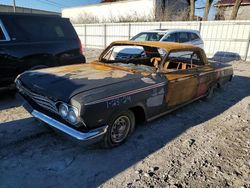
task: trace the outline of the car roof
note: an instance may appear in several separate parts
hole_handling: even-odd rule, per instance
[[[174,32],[172,31],[179,32],[190,32],[199,33],[199,31],[198,30],[190,29],[174,29],[170,28],[172,29],[157,29],[146,31],[141,32],[141,33],[154,32],[161,33],[165,32],[163,33],[170,32]]]
[[[149,41],[115,41],[110,44],[111,46],[118,45],[133,45],[153,47],[165,49],[168,52],[175,50],[187,50],[198,51],[202,51],[202,49],[196,46],[189,44],[177,43],[171,42],[167,42]]]

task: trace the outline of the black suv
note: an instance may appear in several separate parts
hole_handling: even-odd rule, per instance
[[[13,83],[17,75],[27,70],[72,64],[85,63],[85,58],[82,52],[82,45],[69,19],[63,18],[59,16],[45,15],[25,14],[1,13],[0,16],[0,88],[8,86]]]

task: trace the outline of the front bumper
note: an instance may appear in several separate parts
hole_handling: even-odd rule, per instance
[[[104,135],[107,131],[108,126],[106,125],[90,131],[85,133],[78,131],[56,120],[51,117],[47,116],[47,115],[32,108],[32,106],[25,102],[24,107],[31,115],[47,124],[51,127],[72,137],[80,141],[85,141],[94,139],[99,138]]]

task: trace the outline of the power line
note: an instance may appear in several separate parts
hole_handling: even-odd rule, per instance
[[[44,1],[40,0],[36,0],[38,1],[45,4],[54,6],[60,8],[61,8],[63,7],[58,5],[45,0]]]
[[[65,6],[65,5],[55,2],[51,0],[44,0],[52,4],[54,4],[62,7]]]

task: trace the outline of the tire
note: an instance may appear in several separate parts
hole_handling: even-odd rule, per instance
[[[209,89],[208,88],[207,94],[205,98],[208,99],[212,98],[215,87],[213,84]]]
[[[126,141],[130,134],[134,131],[135,123],[135,118],[133,112],[129,110],[127,110],[122,112],[121,112],[112,117],[108,123],[109,125],[107,132],[104,137],[104,141],[103,143],[105,148],[112,148],[120,145]]]

